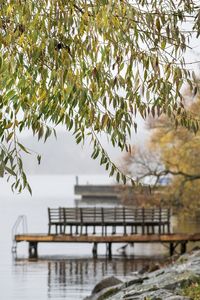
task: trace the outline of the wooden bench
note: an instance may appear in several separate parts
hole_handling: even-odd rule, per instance
[[[58,208],[48,208],[49,226],[49,234],[51,234],[51,228],[54,227],[55,234],[66,234],[66,233],[79,235],[88,234],[88,229],[92,230],[92,234],[97,234],[97,227],[99,227],[98,233],[102,235],[107,235],[108,233],[115,234],[121,229],[120,234],[126,235],[127,234],[152,234],[157,233],[161,234],[170,233],[170,209],[162,208],[140,208],[118,207],[108,208],[103,207],[71,208],[60,207]]]

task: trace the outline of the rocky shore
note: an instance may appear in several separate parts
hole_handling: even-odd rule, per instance
[[[154,271],[146,272],[142,274],[134,274],[130,281],[123,282],[117,278],[113,277],[106,278],[96,285],[92,292],[91,296],[85,298],[85,300],[159,300],[192,300],[194,298],[183,296],[185,289],[193,284],[200,285],[200,250],[193,250],[191,253],[180,256],[175,262],[168,264],[164,267],[161,268],[155,267]],[[200,295],[199,298],[194,299],[200,299]]]

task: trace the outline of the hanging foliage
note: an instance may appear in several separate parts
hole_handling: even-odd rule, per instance
[[[100,160],[111,175],[115,174],[118,181],[126,182],[126,178],[112,162],[99,141],[99,134],[105,132],[112,144],[128,151],[129,149],[128,141],[132,128],[137,130],[136,115],[140,115],[144,118],[149,115],[155,116],[163,113],[189,128],[198,129],[198,120],[188,114],[184,107],[180,88],[186,83],[193,89],[195,82],[195,77],[187,67],[183,54],[190,46],[190,39],[194,36],[198,38],[200,31],[200,9],[197,1],[187,0],[182,1],[162,0],[137,0],[133,1],[115,0],[88,1],[84,0],[45,0],[41,1],[25,0],[0,0],[0,131],[1,147],[0,151],[1,175],[5,173],[15,178],[12,187],[20,191],[26,187],[30,190],[23,168],[21,152],[30,152],[18,141],[18,133],[28,128],[40,139],[46,140],[55,131],[55,127],[59,124],[63,124],[66,129],[73,132],[77,143],[81,143],[87,138],[91,139],[94,149],[92,157],[96,158],[100,156]],[[187,22],[192,30],[185,29]]]

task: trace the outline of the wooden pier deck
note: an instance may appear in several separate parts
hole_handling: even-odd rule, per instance
[[[29,258],[38,258],[38,251],[37,249],[38,243],[93,243],[93,255],[97,257],[97,246],[99,243],[103,243],[107,244],[107,252],[109,257],[113,256],[112,255],[112,243],[157,243],[168,244],[169,248],[169,254],[173,255],[175,250],[178,245],[180,245],[180,253],[182,254],[186,252],[186,246],[188,242],[196,242],[200,241],[200,233],[191,234],[177,233],[172,234],[161,234],[163,235],[155,234],[149,234],[117,235],[109,235],[105,236],[99,235],[85,235],[51,234],[24,234],[16,235],[15,238],[16,243],[23,242],[29,242]]]

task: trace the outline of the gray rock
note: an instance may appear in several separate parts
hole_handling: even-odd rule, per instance
[[[195,274],[193,272],[189,271],[185,270],[187,271],[181,272],[183,273],[178,274],[170,279],[167,280],[162,283],[162,287],[168,290],[172,290],[173,291],[183,288],[187,285],[189,285],[193,282],[197,281],[199,277]]]
[[[99,293],[102,290],[106,288],[114,286],[119,284],[123,282],[117,278],[113,276],[112,276],[110,277],[105,278],[98,283],[94,288],[92,291],[92,295],[93,294]]]
[[[130,294],[126,294],[123,299],[124,300],[142,300],[146,299],[157,300],[165,300],[174,295],[172,293],[168,291],[163,289],[158,289],[160,290],[150,291],[146,292],[139,295],[140,294],[134,294],[136,293]]]
[[[89,296],[87,296],[87,297],[83,299],[86,300],[98,300],[107,299],[111,297],[117,293],[121,291],[121,283],[120,285],[116,285],[111,287],[105,288],[98,292],[99,293],[94,293]]]
[[[135,284],[142,284],[144,280],[143,278],[136,278],[132,279],[124,283],[122,287],[125,288],[126,288]]]
[[[181,296],[183,288],[189,285],[194,282],[200,282],[200,250],[187,254],[183,256],[176,262],[163,268],[158,270],[156,269],[149,273],[145,273],[145,276],[140,275],[134,276],[122,284],[120,280],[114,277],[106,278],[96,285],[93,291],[92,297],[86,299],[90,300],[100,300],[104,299],[109,300],[142,300],[146,299],[157,300],[193,300],[188,297]],[[149,272],[152,269],[148,268]]]

